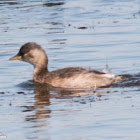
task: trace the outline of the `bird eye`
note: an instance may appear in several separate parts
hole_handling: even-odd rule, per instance
[[[19,51],[18,55],[21,56],[23,56],[23,52]]]

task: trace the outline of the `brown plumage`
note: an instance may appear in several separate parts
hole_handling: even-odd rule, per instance
[[[79,67],[71,67],[60,69],[53,71],[52,72],[48,71],[48,60],[47,56],[45,52],[41,47],[41,46],[35,43],[25,43],[20,49],[17,55],[11,58],[10,60],[22,60],[30,63],[34,65],[34,71],[33,73],[34,81],[41,83],[45,83],[55,87],[72,88],[98,88],[98,87],[110,85],[110,84],[118,82],[120,79],[119,77],[111,73],[105,73],[101,71],[90,69],[83,68]]]

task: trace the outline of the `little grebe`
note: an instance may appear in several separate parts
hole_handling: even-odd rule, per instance
[[[41,47],[41,46],[35,43],[31,42],[24,44],[20,49],[17,55],[11,58],[10,60],[22,60],[31,63],[34,67],[33,77],[34,81],[41,83],[45,83],[55,87],[70,88],[96,88],[104,86],[107,86],[113,83],[119,82],[121,78],[111,73],[107,73],[100,71],[92,69],[88,69],[80,67],[69,67],[52,71],[50,72],[48,69],[48,58],[45,52]]]

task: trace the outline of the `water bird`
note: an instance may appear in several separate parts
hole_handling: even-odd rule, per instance
[[[42,47],[36,43],[32,42],[30,42],[21,46],[20,50],[19,51],[16,56],[15,56],[9,59],[12,60],[21,60],[29,63],[33,65],[34,67],[33,76],[33,80],[36,82],[41,83],[45,83],[51,86],[56,87],[78,89],[85,88],[92,89],[90,88],[96,89],[96,88],[110,85],[110,84],[119,82],[121,79],[121,77],[114,74],[110,72],[105,72],[93,69],[86,68],[80,67],[68,67],[60,69],[53,71],[49,71],[48,68],[48,58],[46,53]]]

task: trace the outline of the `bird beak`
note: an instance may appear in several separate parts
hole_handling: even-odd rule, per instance
[[[8,60],[21,60],[22,58],[22,56],[19,56],[17,55],[13,57]]]

